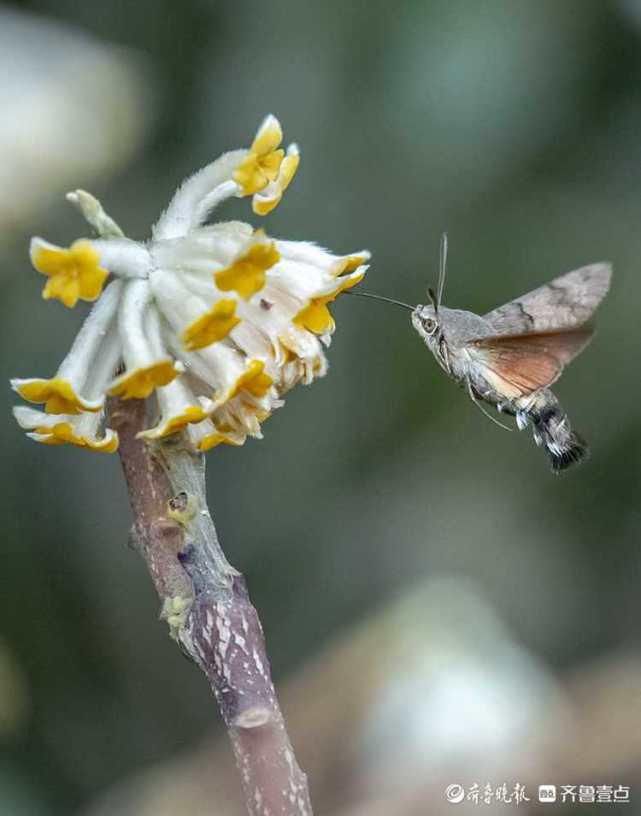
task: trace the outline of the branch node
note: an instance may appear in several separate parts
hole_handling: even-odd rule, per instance
[[[181,491],[167,501],[168,507],[167,514],[169,518],[186,527],[194,517],[198,511],[198,502],[195,496],[189,494],[185,491]]]
[[[267,724],[273,719],[272,712],[268,709],[263,707],[255,706],[242,712],[232,721],[232,725],[237,728],[248,729],[253,729],[261,727]]]
[[[162,608],[159,616],[161,620],[165,620],[168,624],[170,637],[175,640],[179,640],[179,635],[186,623],[193,601],[193,597],[177,595],[172,597],[166,597],[163,601]]]

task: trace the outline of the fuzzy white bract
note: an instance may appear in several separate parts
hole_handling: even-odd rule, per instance
[[[299,152],[295,145],[283,151],[281,126],[275,116],[265,118],[250,148],[228,152],[184,182],[155,226],[150,241],[142,243],[129,240],[93,197],[80,190],[68,195],[100,235],[98,239],[81,239],[64,249],[35,237],[31,244],[31,263],[47,278],[42,297],[57,299],[70,308],[80,300],[95,302],[65,359],[52,379],[15,379],[11,386],[27,401],[45,406],[43,410],[22,406],[14,408],[15,418],[33,440],[49,444],[71,443],[91,450],[111,452],[118,448],[118,433],[105,426],[106,397],[153,399],[155,422],[140,434],[151,441],[184,431],[184,439],[196,449],[207,450],[219,444],[242,445],[248,436],[261,437],[261,424],[283,401],[283,395],[297,383],[309,384],[328,370],[323,347],[328,345],[335,325],[327,306],[337,295],[358,283],[366,272],[367,251],[337,257],[312,243],[271,239],[261,230],[238,221],[203,226],[213,209],[232,197],[251,197],[254,213],[263,216],[276,207],[299,166]]]

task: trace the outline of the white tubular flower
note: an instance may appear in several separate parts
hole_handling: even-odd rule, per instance
[[[261,230],[237,221],[203,226],[212,210],[231,197],[252,197],[253,212],[263,216],[278,205],[299,164],[297,146],[281,149],[282,130],[276,117],[265,118],[250,148],[227,153],[184,182],[155,226],[149,243],[130,241],[95,199],[83,190],[67,195],[100,234],[100,239],[79,239],[66,250],[34,237],[30,254],[34,267],[48,278],[42,297],[57,299],[70,308],[80,300],[95,301],[69,353],[52,379],[12,379],[12,387],[27,401],[44,404],[44,411],[24,406],[13,409],[17,420],[32,439],[48,444],[69,443],[92,450],[111,452],[118,448],[117,433],[104,427],[106,395],[153,400],[156,423],[139,435],[151,442],[183,431],[184,443],[204,452],[220,444],[242,445],[248,436],[261,437],[261,423],[283,403],[283,395],[299,382],[308,384],[328,370],[323,347],[328,345],[335,326],[327,305],[364,277],[369,252],[337,256],[311,243],[271,239]],[[114,279],[102,290],[109,275]]]
[[[110,429],[101,430],[104,411],[70,411],[78,406],[72,402],[68,403],[54,404],[53,410],[47,400],[45,413],[25,406],[14,407],[14,415],[20,426],[32,432],[27,434],[33,440],[51,445],[68,443],[91,450],[101,452],[115,452],[118,447],[118,437],[116,432]],[[89,402],[93,404],[104,404],[104,396],[105,390],[122,356],[122,351],[119,334],[115,322],[109,329],[101,332],[99,353],[94,355],[91,367],[83,381]],[[119,292],[119,284],[113,282],[105,293],[105,298],[110,291],[112,297]],[[77,339],[86,331],[94,310],[87,320]],[[50,399],[60,397],[56,392]],[[68,360],[77,344],[75,342]]]

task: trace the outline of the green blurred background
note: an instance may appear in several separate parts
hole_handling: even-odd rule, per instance
[[[446,664],[459,666],[472,709],[510,727],[535,698],[534,677],[553,688],[594,662],[622,655],[634,667],[638,649],[641,416],[638,348],[641,278],[641,3],[636,0],[456,0],[326,3],[139,0],[135,3],[41,0],[0,6],[0,257],[2,378],[52,375],[82,317],[40,297],[41,281],[28,262],[28,238],[35,233],[63,245],[87,232],[63,194],[79,186],[93,191],[131,236],[142,239],[182,178],[228,149],[247,145],[264,114],[274,112],[303,153],[298,176],[265,228],[278,237],[313,240],[340,253],[366,248],[374,254],[366,288],[415,304],[437,273],[439,233],[447,228],[451,242],[446,304],[483,312],[565,271],[596,260],[612,260],[616,274],[591,348],[565,373],[557,393],[593,449],[589,463],[556,479],[527,434],[507,434],[488,422],[442,374],[401,311],[354,298],[339,300],[328,377],[294,393],[264,427],[265,440],[210,453],[208,495],[229,559],[245,573],[265,627],[276,680],[292,675],[323,646],[418,587],[413,649],[429,657],[449,633]],[[189,750],[218,726],[206,683],[169,642],[144,565],[125,545],[131,516],[117,458],[35,445],[20,433],[9,414],[13,399],[8,387],[3,392],[1,507],[4,524],[0,603],[0,814],[46,816],[78,812],[122,780]],[[452,682],[421,681],[417,698],[448,710],[437,744],[465,754],[495,750],[456,693],[439,703]],[[406,733],[368,721],[360,761],[371,766],[384,739],[402,752]],[[636,784],[641,764],[636,754],[619,771],[589,772],[583,783]],[[490,705],[467,665],[473,655],[495,695]],[[507,647],[530,661],[525,671],[491,657]],[[251,218],[244,201],[222,214]],[[626,727],[639,732],[638,710],[631,709]],[[411,718],[420,745],[421,718]]]

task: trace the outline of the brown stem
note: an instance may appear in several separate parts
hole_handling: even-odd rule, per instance
[[[187,450],[178,439],[150,447],[135,437],[145,425],[146,404],[141,400],[112,401],[110,424],[120,435],[120,454],[134,516],[132,542],[145,560],[162,604],[161,617],[168,621],[170,633],[206,675],[213,690],[230,737],[240,773],[247,811],[253,816],[311,816],[312,811],[306,777],[297,764],[272,682],[263,632],[258,615],[250,601],[243,576],[227,563],[206,504],[204,458]]]

